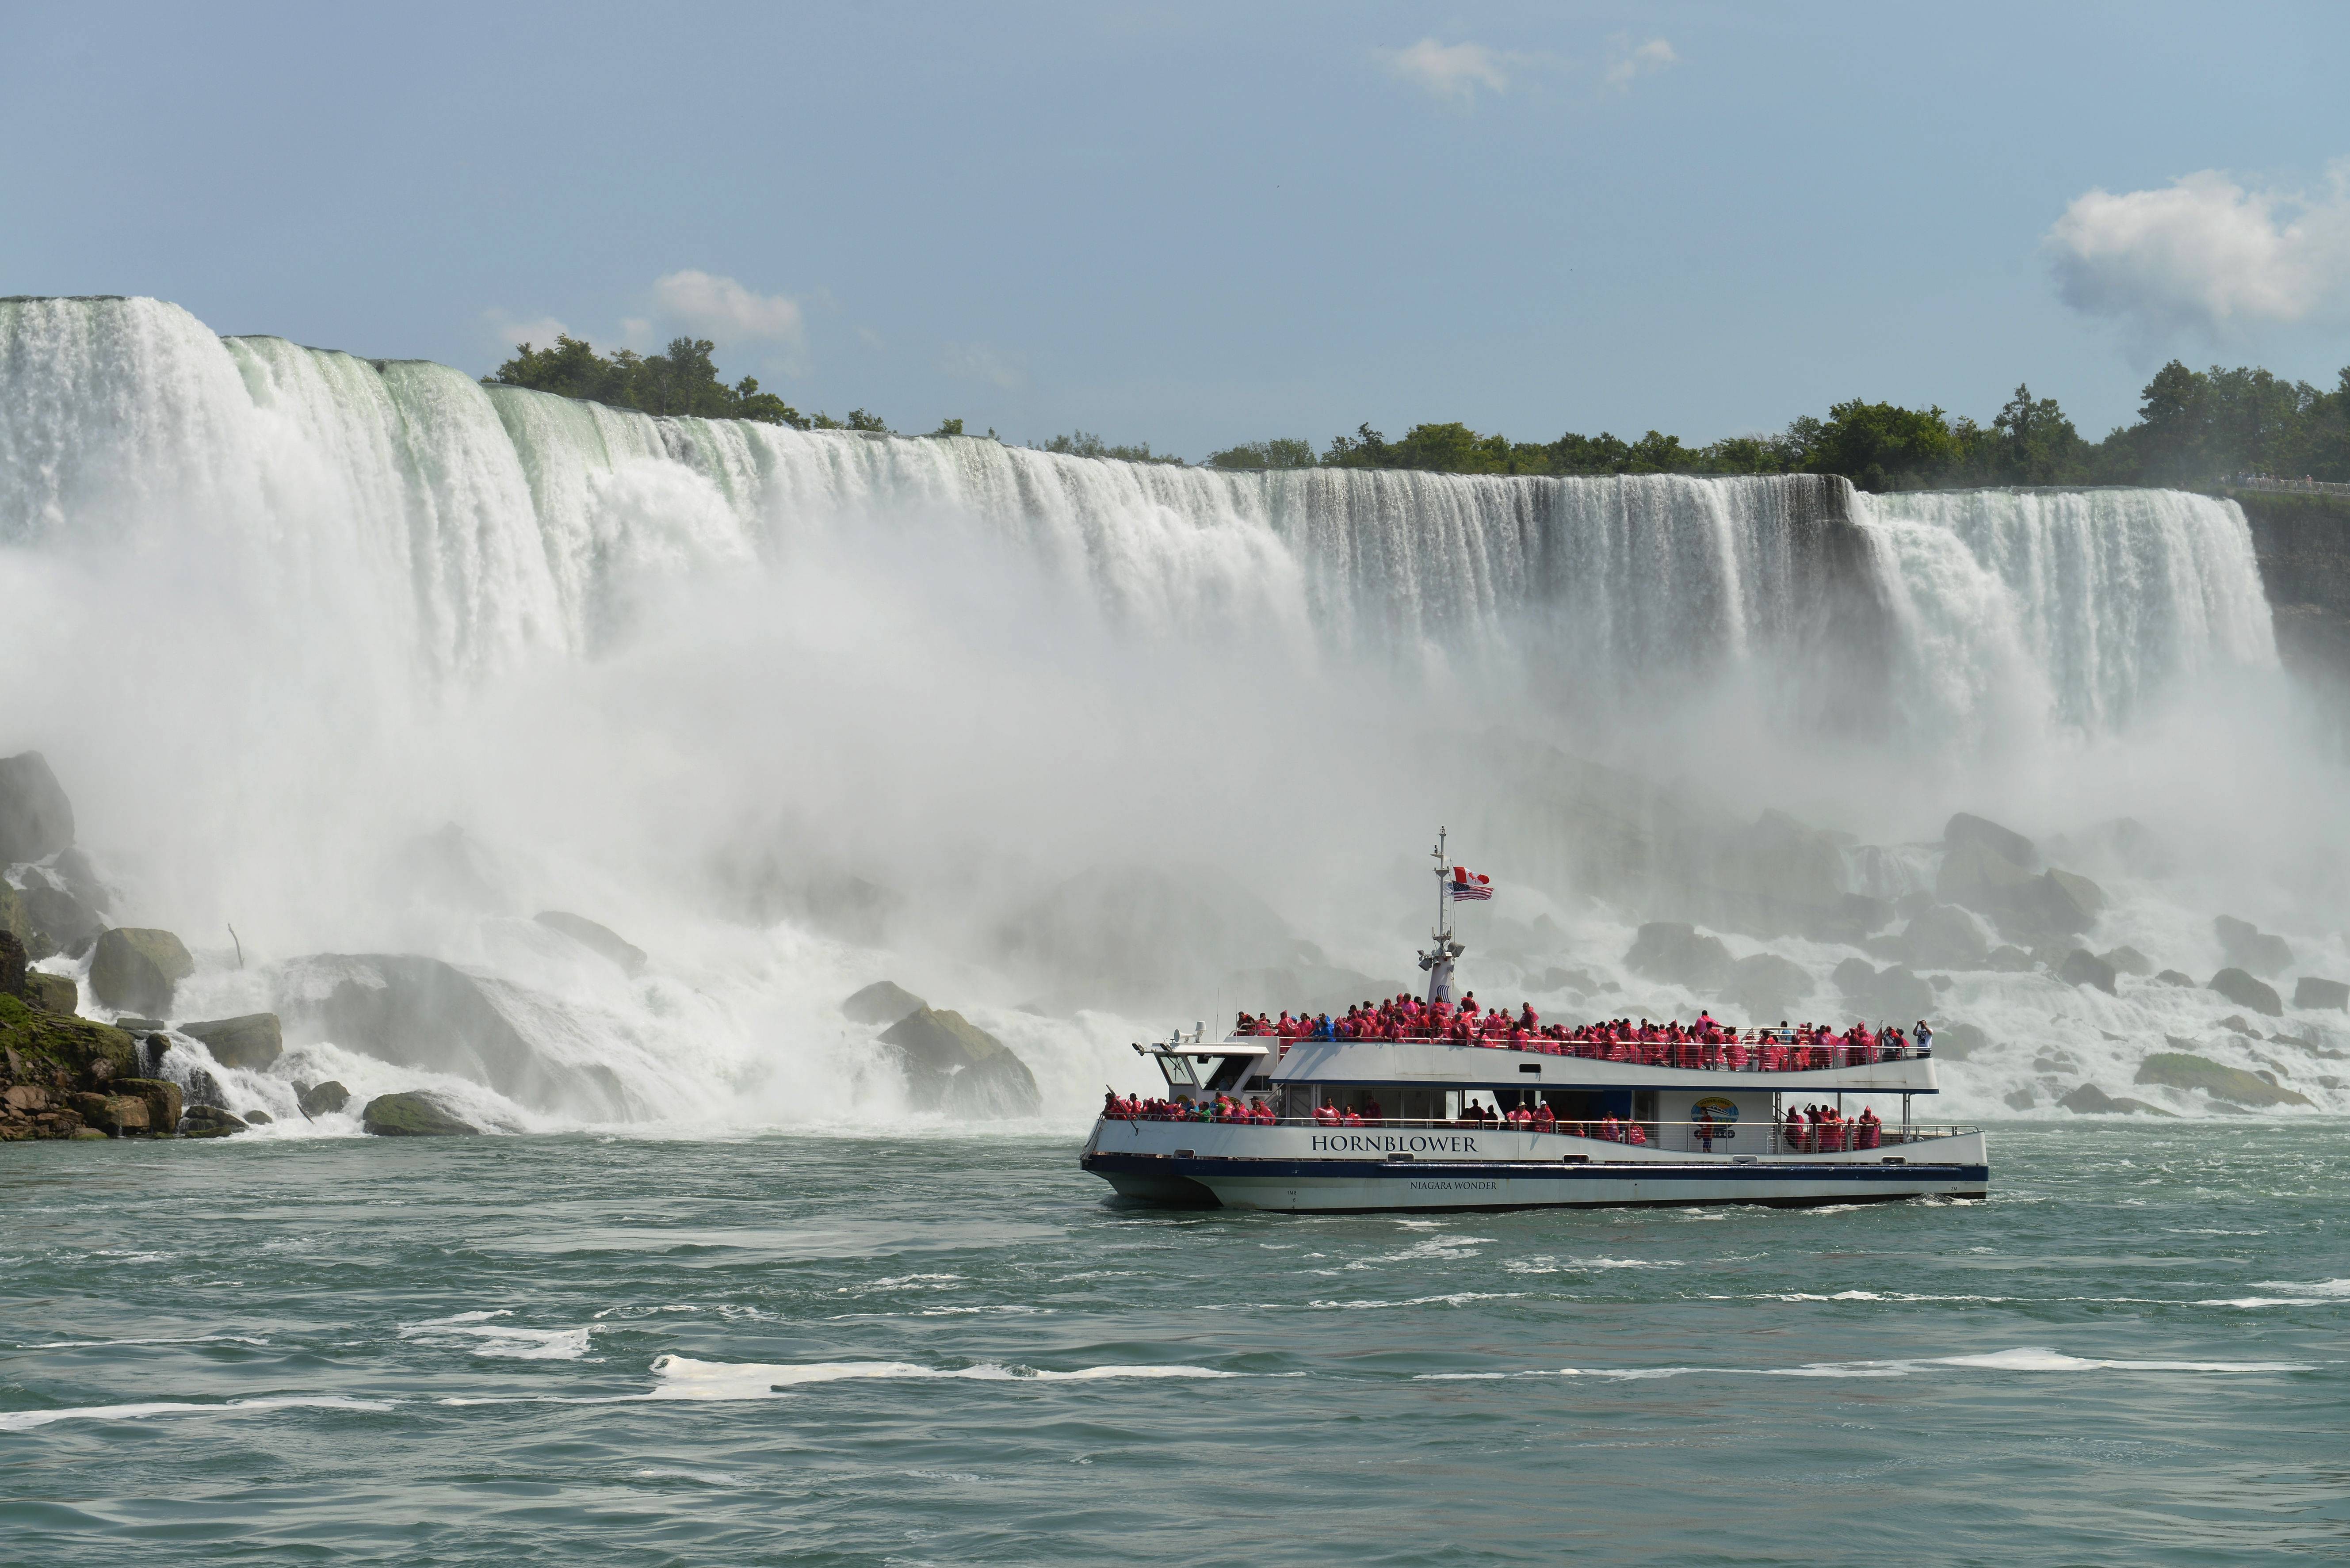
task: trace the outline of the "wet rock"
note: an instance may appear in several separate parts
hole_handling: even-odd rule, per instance
[[[1692,925],[1677,922],[1649,922],[1640,927],[1624,961],[1628,970],[1646,978],[1711,993],[1728,978],[1732,961],[1726,947],[1718,938],[1699,933]]]
[[[1812,974],[1801,965],[1774,953],[1762,952],[1733,962],[1718,995],[1723,1003],[1753,1021],[1765,1022],[1794,1015],[1801,1002],[1817,989]]]
[[[2031,971],[2034,966],[2031,954],[2022,948],[2012,945],[2002,945],[1991,950],[1986,959],[1984,968],[1996,972],[2022,973]]]
[[[255,1109],[244,1114],[244,1118],[249,1125],[255,1126],[271,1125],[274,1121],[274,1117],[265,1110]]]
[[[1586,996],[1596,995],[1602,989],[1602,982],[1585,969],[1552,966],[1533,982],[1533,990],[1544,992],[1571,991]]]
[[[1042,1104],[1031,1073],[1008,1048],[955,1012],[924,1008],[904,1018],[881,1033],[879,1040],[895,1051],[905,1070],[910,1095],[917,1107],[976,1116],[1024,1116],[1036,1115]]]
[[[315,1085],[297,1086],[297,1103],[305,1116],[313,1118],[324,1115],[336,1114],[344,1110],[350,1101],[350,1092],[338,1081],[330,1080]]]
[[[222,1107],[205,1105],[188,1106],[178,1124],[180,1137],[195,1138],[226,1137],[246,1130],[248,1124],[242,1118]]]
[[[538,912],[535,921],[557,931],[610,961],[631,979],[640,976],[648,962],[647,954],[607,928],[582,916],[556,910]]]
[[[478,1136],[480,1130],[454,1116],[431,1098],[421,1093],[397,1093],[379,1096],[368,1103],[362,1113],[363,1130],[369,1135],[390,1137]]]
[[[2124,945],[2117,947],[2099,957],[2118,974],[2127,974],[2140,978],[2151,976],[2155,972],[2152,961],[2144,954],[2135,948]]]
[[[1924,911],[1935,906],[1938,900],[1931,891],[1918,890],[1904,895],[1894,902],[1893,910],[1895,917],[1906,920],[1912,919]]]
[[[2173,1114],[2142,1101],[2130,1098],[2110,1096],[2091,1084],[2083,1083],[2058,1098],[2058,1105],[2077,1114],[2089,1115],[2121,1114],[2148,1114],[2168,1117]]]
[[[93,940],[106,929],[101,917],[70,891],[51,887],[45,882],[33,881],[23,889],[21,895],[26,916],[35,931],[46,939],[51,950],[72,951]]]
[[[2303,975],[2297,982],[2293,1001],[2295,1009],[2350,1011],[2350,983]]]
[[[1927,1015],[1933,1008],[1935,998],[1931,986],[1906,966],[1895,965],[1879,972],[1863,960],[1852,959],[1840,963],[1831,977],[1855,1011],[1881,1021],[1908,1020]]]
[[[22,941],[14,932],[0,929],[0,993],[23,1000],[28,998],[26,953]]]
[[[137,1096],[147,1107],[147,1127],[160,1134],[168,1133],[177,1127],[183,1110],[183,1093],[180,1085],[166,1080],[147,1078],[123,1077],[113,1080],[109,1086],[113,1094]]]
[[[2293,961],[2292,950],[2281,937],[2262,932],[2251,923],[2223,915],[2215,918],[2214,929],[2229,966],[2260,976],[2272,976],[2290,967]]]
[[[111,1137],[144,1135],[151,1130],[148,1105],[142,1096],[82,1091],[72,1096],[70,1106],[87,1126]]]
[[[180,940],[169,930],[117,927],[99,936],[88,975],[94,998],[103,1006],[164,1015],[169,1012],[176,982],[193,972],[193,961]]]
[[[1942,840],[1947,851],[1973,846],[1982,848],[2014,867],[2028,872],[2038,868],[2039,858],[2032,840],[2022,835],[1970,814],[1954,814],[1946,826]]]
[[[2306,1106],[2311,1103],[2304,1096],[2280,1086],[2259,1075],[2226,1065],[2197,1054],[2174,1051],[2151,1054],[2138,1068],[2134,1082],[2203,1092],[2216,1098],[2243,1106]]]
[[[1935,1031],[1931,1054],[1938,1059],[1966,1061],[1986,1050],[1992,1044],[1981,1029],[1970,1023],[1951,1023]]]
[[[275,1012],[262,1012],[224,1019],[180,1024],[179,1032],[203,1043],[218,1064],[224,1067],[261,1070],[272,1065],[283,1053],[283,1033],[280,1020]]]
[[[131,1075],[137,1069],[138,1046],[132,1036],[120,1030],[74,1016],[36,1009],[17,998],[0,996],[0,1049],[6,1050],[12,1077],[48,1082],[62,1075],[64,1082],[95,1088],[113,1077]]]
[[[506,982],[475,977],[439,961],[420,956],[320,954],[288,961],[274,974],[278,1013],[296,1044],[326,1040],[399,1066],[468,1078],[532,1107],[597,1122],[625,1119],[630,1103],[616,1074],[599,1062],[566,1059],[525,1034],[507,1011],[528,1020],[550,1010],[546,1000]]]
[[[929,1005],[924,1000],[889,981],[882,980],[862,988],[840,1002],[841,1012],[854,1023],[888,1026]]]
[[[1964,909],[1953,904],[1936,904],[1914,916],[1903,934],[1906,961],[1918,967],[1953,970],[1978,970],[1985,968],[1991,946],[1977,920]]]
[[[1948,849],[1937,876],[1936,891],[1940,899],[1989,914],[2012,907],[2034,879],[2033,874],[1988,846],[1976,843],[1962,843]]]
[[[0,760],[0,865],[40,861],[71,845],[76,828],[70,802],[44,757],[35,751]]]
[[[2239,968],[2227,968],[2217,971],[2207,987],[2237,1004],[2267,1016],[2281,1016],[2283,1010],[2281,999],[2274,989]]]
[[[2066,983],[2076,986],[2092,986],[2112,995],[2116,992],[2116,972],[2112,965],[2085,950],[2075,949],[2067,954],[2057,968],[2056,977]]]
[[[2026,1086],[2012,1091],[2003,1097],[2003,1103],[2011,1108],[2019,1111],[2032,1110],[2038,1103],[2039,1096],[2033,1088]]]
[[[2195,984],[2190,976],[2182,971],[2171,969],[2166,969],[2156,974],[2155,979],[2158,983],[2181,987],[2190,987]]]
[[[2024,898],[2022,914],[2044,929],[2070,936],[2091,930],[2107,903],[2102,888],[2090,878],[2052,867],[2033,883]]]
[[[66,889],[85,907],[102,915],[111,909],[111,894],[99,878],[86,851],[75,846],[61,851],[51,863],[51,871],[64,882]]]
[[[13,1084],[0,1090],[0,1105],[12,1114],[26,1116],[36,1115],[48,1109],[50,1105],[49,1091],[38,1085]]]

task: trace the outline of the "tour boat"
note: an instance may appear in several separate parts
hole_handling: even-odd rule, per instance
[[[1235,1032],[1216,1040],[1202,1027],[1135,1050],[1157,1064],[1168,1087],[1156,1117],[1132,1100],[1104,1107],[1079,1161],[1124,1197],[1167,1204],[1294,1211],[1489,1209],[1749,1203],[1796,1207],[1922,1197],[1982,1199],[1988,1192],[1987,1146],[1981,1128],[1912,1124],[1911,1097],[1939,1092],[1929,1047],[1797,1044],[1774,1030],[1728,1031],[1731,1042],[1600,1049],[1590,1043],[1522,1036],[1513,1039],[1277,1037]],[[1466,950],[1451,932],[1451,903],[1482,896],[1482,881],[1447,865],[1441,835],[1434,852],[1442,886],[1433,947],[1419,956],[1430,977],[1426,1003],[1450,1003],[1453,962]],[[1901,1122],[1789,1122],[1790,1107],[1900,1096]],[[1195,1119],[1221,1102],[1232,1119]]]

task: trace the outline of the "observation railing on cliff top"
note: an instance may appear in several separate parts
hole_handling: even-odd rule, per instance
[[[2266,491],[2309,493],[2350,495],[2350,483],[2320,481],[2305,478],[2297,480],[2270,476],[2241,475],[2228,481],[2232,487]]]

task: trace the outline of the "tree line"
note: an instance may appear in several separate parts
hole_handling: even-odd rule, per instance
[[[1231,471],[1329,467],[1410,469],[1455,473],[1561,475],[1833,473],[1871,491],[1996,485],[2206,484],[2242,472],[2350,482],[2350,367],[2330,392],[2254,368],[2193,369],[2173,359],[2143,388],[2137,420],[2093,443],[2083,437],[2054,399],[2036,397],[2022,384],[1987,425],[1931,407],[1920,410],[1856,399],[1832,406],[1826,417],[1801,416],[1774,436],[1735,436],[1695,448],[1653,430],[1631,442],[1605,431],[1595,437],[1570,432],[1548,442],[1520,442],[1456,422],[1419,424],[1394,441],[1366,424],[1316,452],[1309,441],[1290,437],[1247,443],[1211,454],[1208,464]]]
[[[1388,468],[1468,474],[1559,475],[1832,473],[1871,491],[1999,485],[2147,484],[2192,487],[2246,472],[2350,482],[2350,367],[2330,392],[2254,368],[2193,369],[2173,359],[2142,389],[2137,419],[2092,443],[2054,400],[2022,386],[1987,424],[1943,411],[1856,399],[1832,406],[1825,417],[1800,416],[1775,435],[1734,436],[1696,447],[1652,430],[1630,442],[1607,431],[1528,443],[1454,422],[1420,423],[1393,441],[1366,424],[1316,450],[1308,440],[1275,437],[1212,452],[1205,462],[1217,469]],[[525,342],[484,382],[537,389],[656,414],[742,419],[808,429],[890,432],[884,419],[860,407],[837,419],[825,412],[804,414],[747,376],[729,385],[717,369],[712,340],[675,337],[662,354],[602,353],[567,334],[543,350]],[[1041,451],[1166,464],[1183,461],[1145,444],[1113,444],[1081,430],[1041,442]],[[948,418],[931,435],[962,435],[963,421]]]

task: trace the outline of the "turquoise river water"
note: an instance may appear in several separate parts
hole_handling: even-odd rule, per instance
[[[1995,1128],[1991,1201],[1853,1208],[1295,1218],[1123,1209],[1074,1166],[1077,1137],[779,1137],[704,1142],[564,1137],[0,1147],[0,1560],[10,1563],[1457,1563],[1506,1562],[2173,1563],[2350,1556],[2350,1259],[2343,1129],[2331,1124]]]

